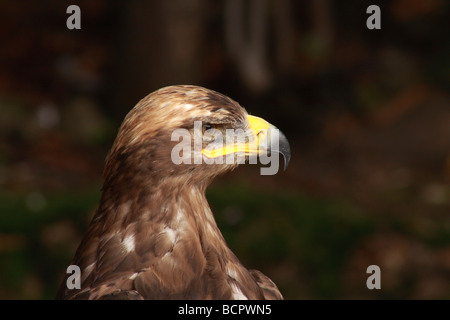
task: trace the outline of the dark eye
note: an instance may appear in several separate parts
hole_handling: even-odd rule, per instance
[[[204,124],[203,127],[203,131],[202,129],[203,133],[204,133],[212,129],[214,127],[210,124]]]

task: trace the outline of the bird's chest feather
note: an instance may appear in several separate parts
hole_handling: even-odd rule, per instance
[[[168,219],[153,219],[150,213],[142,213],[139,219],[124,226],[118,225],[108,230],[114,230],[95,240],[97,249],[93,250],[94,262],[85,266],[84,271],[90,273],[84,277],[82,287],[89,288],[92,298],[114,293],[117,287],[137,291],[144,299],[237,299],[260,298],[259,295],[243,289],[242,283],[259,292],[256,283],[227,246],[206,203],[204,207],[207,211],[193,213],[191,208],[182,198],[177,204],[164,210]],[[132,210],[131,205],[120,206],[121,210]],[[93,260],[81,257],[81,261]]]

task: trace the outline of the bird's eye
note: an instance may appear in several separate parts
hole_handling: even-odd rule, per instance
[[[213,128],[213,125],[209,124],[205,124],[204,123],[202,132],[205,133]]]

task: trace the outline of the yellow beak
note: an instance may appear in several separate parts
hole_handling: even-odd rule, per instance
[[[248,130],[245,139],[238,138],[238,141],[233,140],[233,143],[212,149],[206,148],[201,151],[203,155],[209,158],[215,158],[237,153],[243,153],[250,156],[266,154],[270,152],[276,152],[281,153],[284,157],[286,169],[290,159],[290,149],[289,144],[285,136],[274,126],[265,120],[259,117],[247,115],[248,125]],[[273,139],[277,139],[276,143],[273,143]]]

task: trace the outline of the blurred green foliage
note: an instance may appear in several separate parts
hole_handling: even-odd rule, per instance
[[[373,228],[369,218],[358,209],[343,203],[319,199],[315,200],[293,193],[274,193],[241,186],[226,185],[213,187],[206,193],[225,238],[232,249],[245,265],[254,268],[264,267],[266,272],[277,268],[279,264],[292,265],[300,273],[305,273],[317,285],[304,289],[313,297],[332,298],[338,296],[341,284],[339,277],[340,271],[349,251],[358,240],[371,232]],[[28,195],[4,194],[0,196],[0,222],[2,235],[11,235],[9,250],[0,252],[0,298],[38,298],[50,299],[54,298],[59,281],[77,246],[100,196],[99,192],[91,190],[82,192],[70,192],[44,195],[45,204],[39,212],[33,211],[27,204]],[[277,280],[287,298],[296,298],[297,287],[305,285],[276,274],[270,275]],[[33,290],[28,289],[27,282],[40,282]],[[64,234],[57,230],[63,226]]]
[[[275,193],[249,187],[228,185],[224,187],[214,187],[207,191],[207,195],[220,227],[229,245],[248,267],[260,268],[261,262],[268,263],[271,268],[276,268],[275,262],[288,264],[299,273],[303,273],[310,281],[303,283],[276,273],[270,275],[285,293],[287,298],[301,298],[295,295],[305,290],[310,298],[337,298],[342,285],[340,275],[344,264],[351,249],[364,237],[373,232],[373,221],[360,209],[342,201],[329,199],[315,199],[298,194],[286,192]],[[230,206],[241,218],[230,224]],[[299,290],[302,286],[307,288]]]

